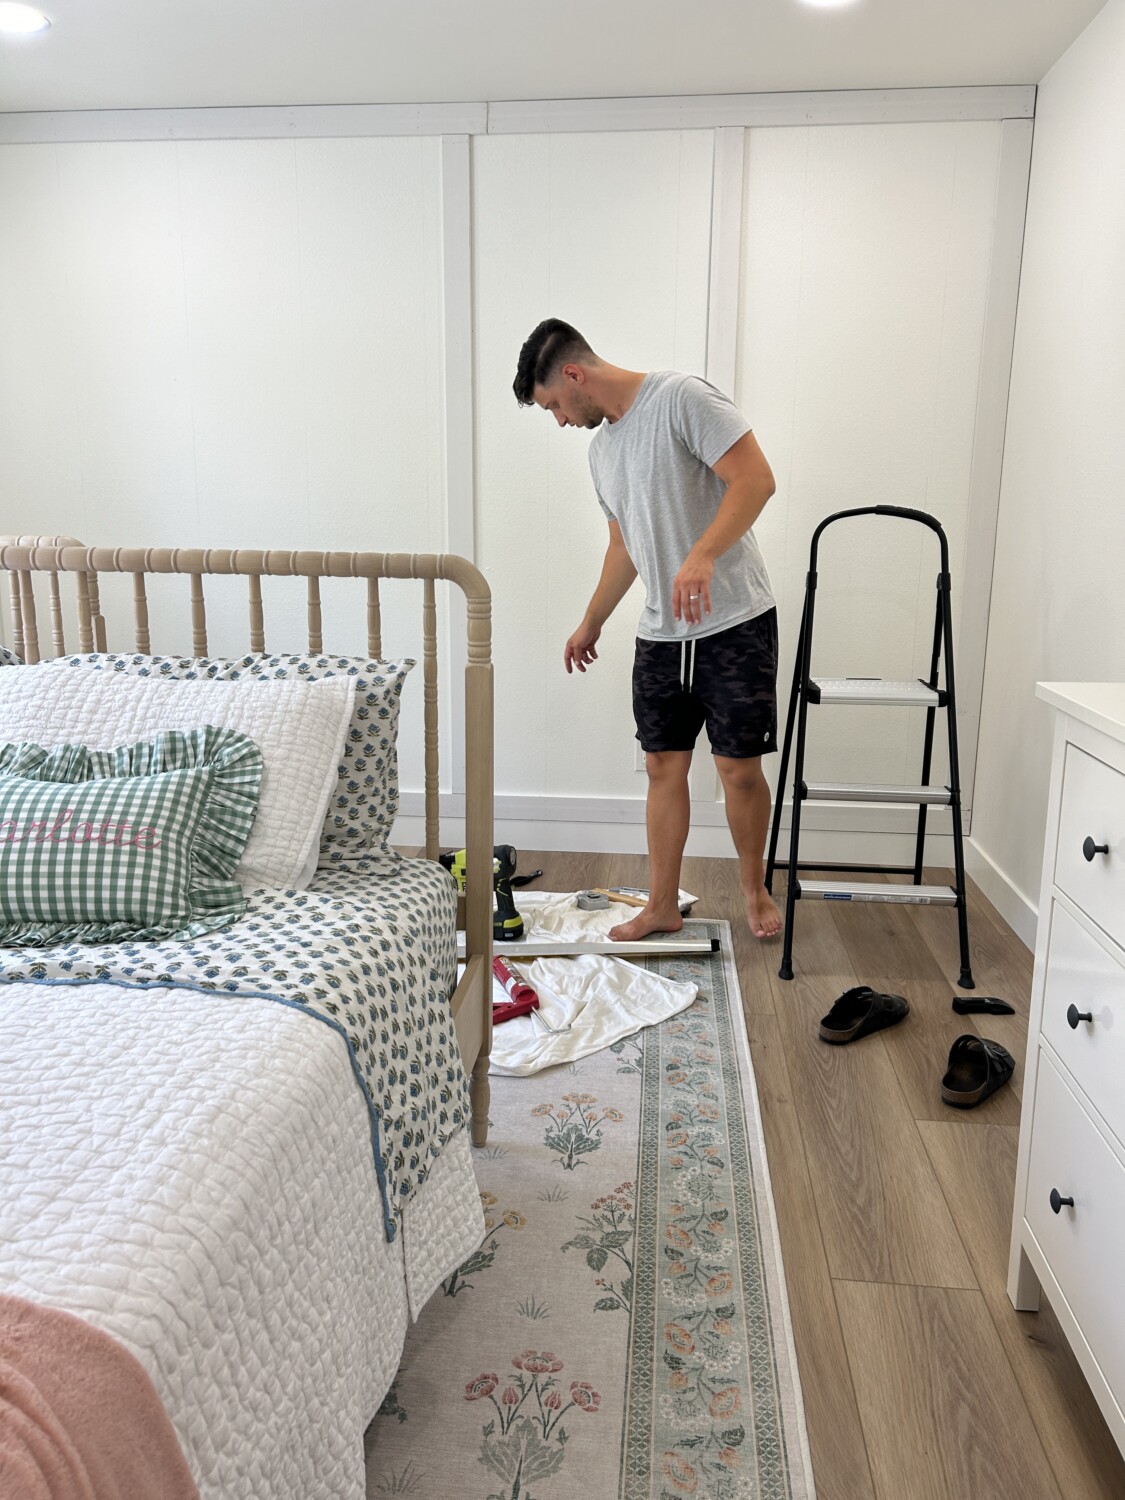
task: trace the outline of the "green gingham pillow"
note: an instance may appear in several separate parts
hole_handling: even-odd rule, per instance
[[[7,666],[23,665],[22,660],[13,652],[0,644],[0,667]]]
[[[207,725],[189,733],[166,731],[149,741],[101,752],[70,744],[51,748],[28,743],[0,744],[0,945],[25,946],[195,937],[228,926],[246,910],[246,900],[234,874],[257,812],[263,757],[249,736]]]
[[[354,712],[345,738],[337,788],[330,798],[321,838],[320,865],[339,862],[353,855],[372,853],[389,854],[388,842],[400,802],[396,745],[401,693],[414,660],[383,661],[361,657],[305,654],[275,655],[248,654],[240,658],[180,658],[164,656],[96,654],[55,659],[58,664],[187,680],[204,679],[233,680],[243,677],[269,679],[295,676],[307,681],[344,674],[355,682]]]

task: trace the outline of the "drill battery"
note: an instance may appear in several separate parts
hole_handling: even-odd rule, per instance
[[[524,934],[524,922],[515,906],[511,882],[516,870],[517,853],[512,845],[494,846],[493,879],[495,902],[493,921],[493,938],[498,941],[519,939]],[[461,893],[466,891],[466,850],[462,849],[452,853],[439,855],[439,861],[453,876]]]

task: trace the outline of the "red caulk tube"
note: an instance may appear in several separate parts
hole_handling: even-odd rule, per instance
[[[511,999],[507,1002],[493,1003],[493,1025],[530,1013],[539,1007],[539,997],[535,989],[517,976],[502,958],[496,956],[493,960],[493,972]]]

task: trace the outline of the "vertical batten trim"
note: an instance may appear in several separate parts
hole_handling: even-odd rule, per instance
[[[710,251],[707,314],[706,378],[733,400],[736,388],[741,275],[745,145],[746,132],[743,126],[719,127],[714,132]],[[720,781],[712,756],[695,756],[689,776],[694,800],[716,802],[720,799]]]
[[[724,127],[715,130],[707,341],[707,379],[733,399],[736,381],[741,269],[745,142],[746,131],[741,127]]]
[[[442,268],[446,532],[445,545],[449,552],[476,562],[474,388],[472,321],[472,194],[470,136],[451,135],[441,138]],[[446,618],[443,632],[450,668],[446,679],[451,705],[451,724],[463,724],[465,715],[464,674],[466,661],[463,631]],[[465,763],[462,736],[453,736],[450,768],[452,789],[457,794],[465,791]]]
[[[961,791],[964,831],[970,833],[985,672],[985,661],[1012,365],[1034,126],[1030,120],[1009,119],[1001,123],[995,204],[969,481],[963,576],[953,584],[960,592],[959,641],[966,645],[957,658]]]

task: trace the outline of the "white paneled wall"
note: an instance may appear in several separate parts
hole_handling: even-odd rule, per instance
[[[987,303],[1001,126],[998,121],[750,130],[746,154],[738,397],[775,469],[779,491],[756,527],[779,603],[783,695],[790,689],[812,533],[819,521],[837,510],[887,503],[934,514],[948,536],[956,623],[960,619],[979,369]],[[838,523],[825,533],[819,550],[813,669],[825,676],[928,677],[933,643],[939,550],[931,530],[900,520],[866,517]],[[837,708],[810,713],[807,763],[811,779],[884,783],[916,782],[921,764],[921,717],[899,711]],[[979,683],[985,641],[956,632],[955,654],[962,684]],[[945,777],[945,733],[936,735],[935,779]]]
[[[643,120],[623,104],[586,133],[552,117],[514,134],[500,106],[408,136],[364,134],[402,122],[332,121],[290,110],[269,139],[255,118],[238,139],[238,112],[181,112],[148,123],[154,139],[104,140],[105,121],[50,119],[40,143],[0,144],[0,531],[66,532],[95,543],[403,550],[471,549],[495,589],[498,837],[559,848],[643,848],[645,779],[636,758],[629,680],[639,584],[607,625],[593,671],[567,677],[561,655],[595,585],[608,535],[587,474],[587,436],[516,404],[511,388],[521,342],[544,316],[571,320],[611,362],[703,373],[738,362],[731,392],[751,420],[779,482],[757,530],[780,604],[784,712],[812,528],[831,509],[884,502],[931,510],[948,529],[956,603],[973,537],[985,544],[976,590],[987,590],[999,479],[981,484],[980,445],[1003,439],[1003,406],[981,425],[982,349],[994,347],[1003,392],[1009,315],[997,291],[996,229],[1006,110],[1026,126],[1027,101],[949,91],[933,96],[894,95],[786,102],[783,115],[747,104],[743,136],[735,100],[721,115],[654,100]],[[899,523],[866,520],[822,550],[816,665],[822,672],[911,675],[929,670],[937,557],[930,538]],[[917,777],[918,723],[825,710],[810,741],[818,779],[910,781]],[[713,778],[698,776],[691,852],[730,852]],[[959,677],[979,699],[987,606],[979,597],[957,642]],[[303,609],[282,607],[266,587],[268,646],[288,650],[301,634]],[[405,786],[420,786],[419,682],[412,685],[403,752]],[[897,815],[815,807],[808,826],[855,822],[881,836]],[[189,650],[184,616],[153,602],[156,649]],[[417,650],[419,630],[390,587],[387,638]],[[335,616],[327,600],[325,643],[362,640],[360,611]],[[234,610],[217,589],[212,651],[235,649]],[[458,786],[455,757],[445,759],[443,784]],[[6,138],[34,141],[33,120]]]
[[[442,451],[440,169],[438,140],[378,139],[139,142],[0,146],[0,270],[0,395],[3,405],[0,480],[5,526],[102,535],[108,520],[118,541],[158,540],[185,545],[363,546],[377,532],[402,551],[440,548],[445,528]]]
[[[477,342],[478,559],[496,597],[497,788],[541,796],[637,798],[645,789],[636,762],[629,679],[636,622],[643,600],[639,584],[625,597],[603,634],[597,663],[586,673],[567,675],[562,664],[564,642],[579,624],[598,577],[609,533],[589,480],[587,432],[561,428],[539,408],[519,409],[511,390],[520,346],[539,321],[557,315],[577,326],[606,359],[634,369],[679,368],[701,372],[705,366],[713,134],[701,131],[478,138],[474,144],[474,254]]]
[[[435,138],[244,140],[0,145],[0,531],[72,534],[93,544],[441,551],[445,545],[440,142]],[[185,579],[152,588],[153,648],[190,653]],[[225,580],[211,585],[211,651],[245,649],[244,593]],[[304,605],[266,580],[267,645],[298,650],[304,637]],[[326,645],[363,643],[366,621],[361,601],[333,609],[333,589],[326,584]],[[420,651],[420,627],[400,585],[386,585],[386,637]],[[127,643],[131,604],[106,586],[110,639]],[[405,730],[404,755],[420,760],[420,681]]]
[[[980,751],[980,802],[973,836],[982,860],[977,879],[1030,946],[1034,946],[1055,714],[1035,694],[1036,681],[1122,681],[1125,677],[1125,591],[1121,583],[1125,536],[1122,477],[1125,472],[1125,360],[1122,330],[1125,325],[1125,90],[1125,0],[1111,0],[1040,84],[1002,492]]]

